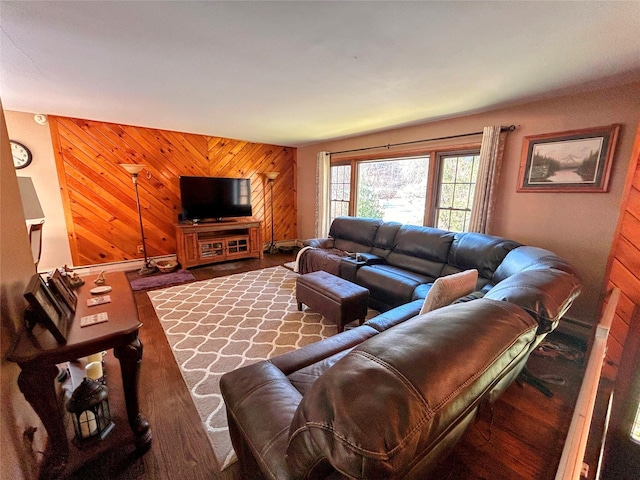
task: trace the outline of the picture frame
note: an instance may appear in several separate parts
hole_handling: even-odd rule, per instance
[[[529,136],[524,138],[517,192],[580,192],[603,193],[608,191],[613,156],[620,127],[619,123],[613,125]]]
[[[48,284],[54,295],[61,299],[71,312],[75,312],[77,304],[77,295],[70,287],[58,269],[55,269],[49,277]]]
[[[52,334],[58,343],[65,344],[69,317],[68,313],[62,308],[48,288],[45,282],[39,274],[34,274],[31,278],[25,291],[24,296],[27,300],[36,320],[47,328]]]

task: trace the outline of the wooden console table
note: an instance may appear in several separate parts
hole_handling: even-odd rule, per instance
[[[183,268],[187,268],[229,260],[245,258],[263,258],[262,232],[261,221],[253,219],[245,219],[239,218],[234,220],[217,222],[193,224],[189,223],[180,223],[175,225],[176,233],[177,258]]]
[[[8,360],[18,363],[21,369],[18,379],[19,388],[40,418],[49,436],[49,444],[40,473],[40,479],[58,478],[65,472],[69,456],[69,446],[64,421],[64,412],[60,410],[55,389],[56,378],[59,372],[56,365],[113,348],[115,357],[119,359],[128,421],[134,436],[134,443],[138,452],[145,452],[151,447],[152,436],[149,424],[139,410],[138,393],[139,369],[144,348],[138,337],[138,331],[141,325],[138,319],[137,309],[129,283],[124,272],[107,273],[107,285],[113,286],[110,295],[113,302],[88,308],[86,299],[91,297],[90,289],[96,286],[93,282],[96,276],[83,277],[86,283],[77,290],[78,298],[77,311],[68,328],[66,345],[58,344],[49,331],[37,325],[32,332],[22,332]],[[80,326],[80,317],[106,311],[109,318],[107,322],[85,327]]]

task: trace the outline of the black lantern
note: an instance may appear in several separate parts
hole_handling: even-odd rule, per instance
[[[91,441],[98,439],[104,439],[112,429],[114,425],[111,419],[108,401],[108,387],[100,382],[85,378],[81,384],[76,388],[67,404],[67,409],[72,415],[75,434],[74,443],[80,447]]]

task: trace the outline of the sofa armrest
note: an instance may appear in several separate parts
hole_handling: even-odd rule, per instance
[[[374,254],[370,253],[359,253],[358,256],[359,261],[364,261],[366,265],[372,265],[383,264],[387,262],[384,258]]]
[[[424,302],[423,298],[401,305],[378,315],[367,321],[365,325],[369,326],[381,332],[418,315]]]
[[[484,298],[510,302],[523,308],[536,319],[539,325],[538,334],[546,333],[555,329],[559,321],[569,308],[581,291],[582,283],[575,275],[551,268],[523,270],[501,281],[485,294]]]
[[[286,453],[290,425],[302,396],[291,384],[282,371],[267,361],[240,368],[222,376],[220,386],[227,410],[227,415],[234,448],[238,454],[241,465],[258,465],[264,478],[288,478],[287,468],[283,459]],[[253,458],[241,458],[250,454]],[[251,478],[255,478],[254,471]]]
[[[334,248],[334,238],[314,238],[312,239],[308,239],[303,242],[303,245],[313,247],[315,248],[330,249]]]
[[[288,375],[294,372],[338,353],[344,350],[352,348],[366,340],[376,335],[378,331],[366,325],[363,325],[327,338],[321,341],[307,345],[302,348],[285,353],[275,357],[271,361],[284,375]]]

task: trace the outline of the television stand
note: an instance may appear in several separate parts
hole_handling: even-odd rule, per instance
[[[175,224],[176,236],[177,258],[183,268],[188,268],[225,261],[246,258],[263,258],[262,233],[262,222],[254,219],[237,218],[236,219],[207,223]]]

